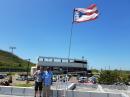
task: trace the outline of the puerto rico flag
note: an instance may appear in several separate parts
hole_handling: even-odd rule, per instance
[[[92,20],[95,20],[98,16],[99,15],[96,4],[93,4],[91,5],[87,8],[75,8],[74,11],[74,20],[73,21],[78,23]]]

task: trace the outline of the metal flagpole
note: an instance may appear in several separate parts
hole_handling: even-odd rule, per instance
[[[73,11],[73,20],[71,25],[70,34],[69,43],[68,56],[68,62],[69,62],[71,51],[72,37],[73,33],[74,19],[74,14],[75,8]],[[64,94],[65,92],[64,96],[67,97],[69,96],[65,94],[67,94],[68,86],[68,66],[67,68],[66,76],[65,80],[66,78],[65,82],[66,86],[65,84],[65,91]]]
[[[68,60],[70,58],[71,48],[72,38],[73,32],[74,20],[74,16],[75,8],[73,11],[73,16],[72,20],[73,18],[72,22],[70,32],[69,45],[68,56]]]
[[[68,60],[69,62],[71,52],[71,48],[72,40],[73,31],[74,21],[74,14],[75,8],[73,11],[73,20],[71,25],[70,34],[69,43],[68,56]],[[68,73],[68,67],[67,69],[67,75]]]
[[[70,58],[71,48],[72,38],[73,32],[73,28],[74,22],[72,22],[71,28],[70,32],[71,30],[70,34],[69,45],[68,58],[69,59]]]
[[[75,23],[72,22],[70,36],[69,44],[68,55],[68,63],[70,59],[71,49],[72,38],[73,32],[73,24]],[[68,71],[69,73],[68,67],[67,67],[65,79],[65,87],[64,96],[67,97],[68,97],[67,93],[68,87]]]

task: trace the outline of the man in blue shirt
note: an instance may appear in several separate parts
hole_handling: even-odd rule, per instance
[[[49,66],[48,68],[46,68],[42,75],[43,83],[43,88],[44,86],[43,91],[43,96],[46,97],[50,97],[51,93],[50,87],[52,84],[52,80],[53,74]]]

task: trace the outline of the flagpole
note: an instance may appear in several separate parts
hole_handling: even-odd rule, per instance
[[[71,49],[72,39],[73,32],[74,20],[74,13],[75,9],[73,9],[73,16],[72,20],[73,18],[72,22],[70,32],[69,44],[68,55],[68,61],[69,61],[71,53]],[[68,74],[68,66],[67,68],[67,76]]]
[[[73,16],[72,20],[73,18],[72,22],[70,32],[69,44],[68,55],[68,60],[70,58],[71,50],[72,37],[73,33],[74,20],[74,15],[75,9],[73,9]]]
[[[72,39],[73,31],[74,22],[72,22],[71,28],[70,32],[71,30],[70,34],[69,45],[68,56],[68,60],[70,58],[71,50]]]
[[[71,53],[71,49],[72,39],[73,32],[74,20],[74,14],[75,8],[73,11],[73,20],[71,25],[70,34],[69,42],[68,53],[68,63],[70,58]],[[68,95],[66,95],[67,94],[68,86],[68,67],[65,69],[67,69],[66,76],[66,82],[67,90],[65,86],[65,89],[66,91],[65,92],[65,97],[68,97]]]
[[[74,25],[72,21],[72,23],[70,33],[69,43],[68,56],[68,62],[70,62],[69,59],[70,61],[71,48],[72,41],[73,29],[73,25]],[[65,92],[65,97],[68,97],[67,93],[68,87],[68,67],[66,68],[67,70],[66,74],[66,78],[65,85],[66,83]]]

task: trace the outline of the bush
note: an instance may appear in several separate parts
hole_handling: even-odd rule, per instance
[[[116,70],[111,71],[113,70],[102,70],[100,74],[100,76],[98,80],[100,84],[113,84],[117,82],[119,82],[128,83],[129,79],[128,81],[128,75],[126,73]]]

